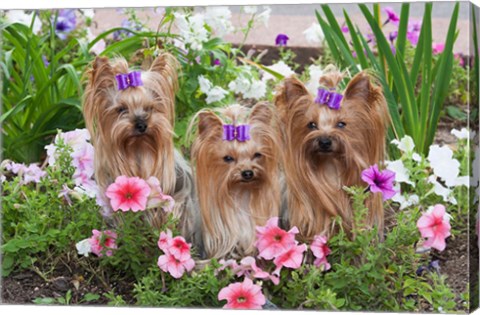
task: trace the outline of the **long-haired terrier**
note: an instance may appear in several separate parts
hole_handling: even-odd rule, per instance
[[[264,225],[269,218],[279,215],[280,199],[280,165],[281,161],[280,140],[274,112],[267,103],[258,103],[252,109],[238,104],[215,110],[202,110],[193,118],[191,126],[196,124],[195,137],[191,150],[192,164],[195,170],[195,181],[201,217],[203,249],[205,258],[241,257],[255,253],[255,226]]]
[[[365,186],[361,179],[361,171],[374,164],[381,164],[384,160],[386,129],[390,120],[386,102],[380,87],[372,83],[371,78],[367,73],[362,72],[353,77],[342,95],[334,91],[343,78],[343,74],[334,69],[320,77],[321,87],[316,98],[311,95],[302,82],[293,77],[285,79],[276,96],[275,101],[283,127],[283,133],[285,148],[285,160],[284,164],[287,183],[287,210],[284,215],[290,226],[297,226],[300,231],[300,237],[310,241],[314,235],[323,233],[329,235],[332,231],[332,218],[340,216],[345,232],[350,233],[353,223],[353,211],[349,195],[343,190],[343,186]],[[377,225],[382,234],[384,217],[381,194],[372,194],[365,203],[370,211],[365,223],[369,226]]]
[[[147,71],[130,71],[127,61],[121,57],[111,60],[105,57],[96,57],[90,71],[84,99],[84,118],[95,148],[95,178],[102,197],[108,187],[119,175],[134,176],[146,179],[152,176],[159,180],[164,193],[171,195],[175,201],[174,214],[180,221],[180,228],[184,236],[189,237],[193,229],[192,211],[193,179],[189,165],[175,148],[173,144],[175,107],[175,94],[177,87],[177,79],[178,63],[172,55],[166,53],[158,56]],[[159,228],[165,223],[166,215],[159,209],[147,211],[147,217],[153,226]]]

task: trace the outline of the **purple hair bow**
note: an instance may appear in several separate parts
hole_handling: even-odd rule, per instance
[[[120,74],[116,75],[116,79],[118,84],[118,89],[120,90],[124,90],[128,88],[129,87],[133,87],[142,86],[143,84],[141,77],[141,72],[139,71],[134,71],[127,74]]]
[[[315,103],[327,105],[330,108],[335,110],[339,110],[340,108],[340,104],[343,97],[341,94],[331,91],[327,91],[329,90],[319,88],[317,96],[315,100]]]
[[[224,131],[222,140],[232,141],[235,140],[242,142],[246,142],[244,141],[250,140],[250,126],[248,125],[241,125],[237,126],[231,125],[223,125]]]

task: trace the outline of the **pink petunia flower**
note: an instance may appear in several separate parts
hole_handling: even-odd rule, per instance
[[[380,172],[376,164],[365,170],[361,172],[361,176],[362,180],[366,182],[370,186],[370,190],[372,193],[381,192],[384,201],[389,199],[393,197],[397,192],[393,188],[393,182],[395,179],[395,173],[389,170],[385,170]]]
[[[444,51],[445,47],[445,43],[433,43],[432,48],[432,53],[435,55],[441,54]]]
[[[259,256],[268,260],[272,259],[280,255],[295,245],[295,234],[299,233],[298,228],[294,227],[290,230],[288,232],[278,227],[278,217],[273,217],[267,221],[266,225],[262,227],[256,227],[257,233],[257,240],[255,245],[259,251]]]
[[[245,275],[248,276],[255,278],[262,279],[268,279],[272,281],[275,285],[278,285],[280,280],[278,276],[273,274],[273,275],[263,270],[259,267],[257,266],[255,258],[250,256],[248,256],[243,258],[240,262],[240,266],[238,266],[240,270],[241,271],[237,273],[237,276]]]
[[[112,250],[117,248],[116,242],[117,236],[115,232],[108,230],[101,232],[95,229],[92,232],[92,236],[89,240],[91,247],[91,252],[100,257],[102,257],[104,252],[108,256],[112,256],[113,252]]]
[[[446,212],[444,205],[438,204],[433,207],[433,209],[423,213],[422,217],[417,221],[417,227],[420,232],[422,237],[427,238],[427,239],[423,245],[425,247],[431,247],[441,251],[445,250],[446,244],[445,239],[451,235],[450,233],[451,227],[449,221],[450,217]]]
[[[110,199],[110,203],[114,211],[120,210],[125,211],[131,210],[135,212],[146,210],[147,201],[151,190],[148,184],[143,179],[136,177],[119,176],[107,189],[106,196]]]
[[[218,300],[227,300],[227,304],[222,308],[233,309],[261,309],[266,302],[265,297],[261,291],[261,287],[259,285],[255,285],[251,279],[245,278],[243,282],[239,282],[231,284],[225,288],[221,289],[218,295]]]
[[[171,212],[173,209],[175,204],[174,200],[171,196],[164,194],[160,186],[160,183],[158,179],[154,177],[150,177],[147,181],[150,187],[151,191],[147,204],[147,208],[153,208],[160,207],[166,212]]]
[[[300,267],[302,263],[303,259],[303,253],[307,250],[307,246],[304,244],[299,245],[295,245],[279,256],[275,258],[274,263],[276,267],[274,274],[279,275],[282,267],[288,267],[286,268],[296,269]]]
[[[194,268],[195,264],[194,260],[192,259],[190,255],[186,255],[179,258],[175,257],[172,253],[167,252],[158,258],[158,263],[159,268],[165,272],[168,272],[173,277],[177,279],[181,277],[185,272],[189,272]]]
[[[169,243],[168,252],[174,256],[175,258],[180,259],[183,257],[190,257],[190,251],[191,245],[187,243],[185,239],[181,236],[175,236]]]
[[[167,232],[162,231],[160,234],[158,242],[157,241],[158,246],[163,252],[167,252],[169,248],[169,245],[172,239],[172,232],[169,230],[165,231]]]
[[[310,247],[310,248],[316,259],[313,264],[318,267],[319,267],[323,266],[324,270],[328,270],[332,267],[331,266],[328,262],[326,256],[328,256],[331,252],[330,248],[327,245],[327,237],[318,235],[316,235]]]
[[[42,177],[46,176],[47,174],[46,172],[42,170],[39,166],[33,163],[32,162],[25,170],[24,168],[23,178],[23,182],[26,184],[32,182],[39,183]]]

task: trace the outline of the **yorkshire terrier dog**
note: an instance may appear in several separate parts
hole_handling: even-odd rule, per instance
[[[239,105],[232,105],[216,110],[201,110],[192,120],[190,131],[196,123],[195,137],[191,150],[192,164],[195,170],[195,180],[201,218],[202,234],[202,245],[205,258],[236,258],[254,254],[255,250],[254,244],[256,235],[255,226],[265,225],[268,218],[279,216],[280,198],[280,172],[281,154],[279,145],[281,140],[276,123],[274,112],[267,103],[258,103],[252,109]]]
[[[278,110],[282,126],[285,149],[284,169],[287,182],[287,210],[282,215],[287,223],[300,229],[300,238],[309,241],[317,234],[332,234],[332,218],[340,216],[344,230],[349,234],[353,224],[353,211],[350,198],[342,187],[355,185],[367,187],[361,179],[361,171],[376,163],[381,165],[384,159],[386,129],[390,120],[386,102],[380,87],[373,84],[369,75],[364,72],[359,73],[350,81],[343,94],[334,91],[343,78],[343,74],[333,69],[320,78],[321,87],[316,98],[311,95],[302,82],[293,77],[287,78],[276,94],[275,103]],[[372,194],[365,204],[369,209],[369,215],[366,222],[368,226],[377,226],[382,235],[384,218],[381,194]]]
[[[89,77],[84,100],[84,118],[95,148],[95,178],[102,197],[108,187],[119,175],[136,176],[146,179],[154,175],[159,181],[164,193],[171,195],[175,199],[174,215],[179,219],[180,229],[188,239],[194,229],[192,215],[193,179],[189,165],[174,147],[173,136],[175,93],[177,86],[177,77],[178,63],[172,55],[164,53],[156,58],[148,71],[130,71],[126,60],[122,58],[111,60],[105,57],[98,57],[94,60],[92,69],[88,73]],[[151,224],[158,228],[164,224],[166,217],[161,209],[147,210],[147,216]]]

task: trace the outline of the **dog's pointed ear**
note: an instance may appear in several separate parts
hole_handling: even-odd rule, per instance
[[[90,85],[96,90],[103,90],[111,88],[115,85],[115,78],[114,71],[112,67],[108,58],[106,57],[96,57],[93,62],[92,69],[90,73]]]
[[[198,133],[200,137],[204,137],[208,135],[217,134],[221,133],[223,129],[223,124],[219,117],[215,113],[211,111],[204,111],[199,113],[198,118]]]
[[[362,100],[367,103],[371,103],[373,94],[377,91],[372,85],[370,77],[367,73],[361,72],[356,75],[352,79],[347,86],[345,90],[344,95],[345,100]]]
[[[294,77],[289,77],[284,80],[283,84],[280,89],[278,97],[280,101],[281,101],[288,105],[293,103],[299,98],[303,96],[309,95],[309,92],[301,81]]]
[[[158,73],[163,77],[168,80],[171,85],[171,87],[176,89],[178,85],[178,72],[180,68],[178,62],[174,56],[168,53],[163,53],[158,56],[153,62],[150,68],[150,71]]]
[[[265,124],[270,125],[274,116],[274,112],[270,106],[267,102],[258,102],[252,109],[249,120],[253,123],[254,122],[259,122]]]

